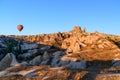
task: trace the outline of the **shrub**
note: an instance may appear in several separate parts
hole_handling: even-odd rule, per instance
[[[7,46],[7,52],[10,53],[14,53],[15,55],[20,54],[24,53],[23,52],[21,49],[21,41],[19,40],[17,41],[10,41]]]

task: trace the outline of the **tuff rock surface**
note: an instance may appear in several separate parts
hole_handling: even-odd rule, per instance
[[[41,34],[37,35],[21,36],[11,35],[7,36],[3,35],[0,35],[0,80],[119,80],[120,78],[120,48],[119,50],[120,44],[120,36],[114,35],[110,35],[97,32],[92,33],[86,32],[86,28],[82,30],[80,26],[75,26],[73,30],[66,32],[61,32],[50,34]]]

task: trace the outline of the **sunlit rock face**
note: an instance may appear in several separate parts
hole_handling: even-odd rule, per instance
[[[119,66],[120,60],[120,48],[119,50],[120,44],[120,36],[104,34],[99,32],[95,32],[93,33],[87,32],[86,28],[82,29],[80,26],[76,26],[73,28],[74,29],[67,32],[61,32],[49,34],[30,35],[28,36],[18,36],[14,35],[8,36],[1,35],[0,38],[0,80],[11,79],[17,80],[15,79],[24,80],[22,79],[29,80],[33,79],[40,80],[88,80],[86,79],[95,80],[114,80],[119,80],[119,76],[120,64]]]

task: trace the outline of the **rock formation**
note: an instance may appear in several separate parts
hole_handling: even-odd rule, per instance
[[[103,79],[107,80],[119,79],[120,75],[119,73],[120,69],[120,48],[119,50],[120,44],[120,36],[104,34],[99,32],[89,33],[91,32],[86,32],[86,28],[82,30],[80,26],[75,26],[74,29],[68,32],[61,32],[50,34],[41,34],[37,35],[21,36],[11,35],[7,36],[1,35],[0,38],[0,80],[9,79],[29,80],[33,79],[40,80],[86,80],[88,79],[93,80],[103,80]]]

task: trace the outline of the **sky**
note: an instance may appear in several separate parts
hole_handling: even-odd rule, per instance
[[[88,32],[93,32],[98,31],[103,33],[120,35],[120,0],[0,0],[0,34],[9,35],[29,35],[44,34],[60,32],[64,32],[72,30],[74,26],[81,26],[81,28],[87,27],[86,28]],[[17,29],[17,26],[18,24],[22,24],[24,27],[24,28],[20,33]]]

